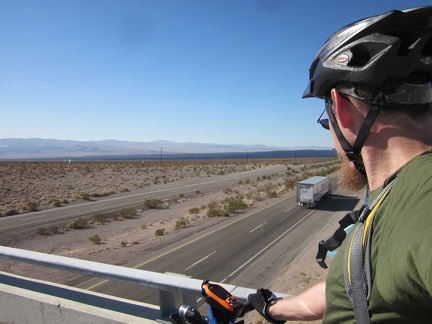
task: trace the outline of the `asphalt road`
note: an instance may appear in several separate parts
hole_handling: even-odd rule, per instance
[[[302,243],[310,239],[316,240],[315,234],[330,217],[337,211],[346,210],[350,212],[358,202],[358,198],[346,196],[338,191],[335,179],[333,179],[333,193],[339,194],[324,201],[315,209],[309,209],[297,206],[294,194],[287,198],[275,200],[272,204],[229,220],[215,227],[199,233],[176,245],[169,247],[138,263],[135,268],[164,273],[168,272],[200,279],[209,279],[213,281],[253,288],[268,286],[272,278],[302,251]],[[158,304],[158,295],[152,289],[114,282],[105,281],[86,287],[95,291],[130,299]]]
[[[350,212],[358,202],[358,199],[338,191],[335,179],[332,179],[333,194],[340,194],[324,201],[315,209],[308,209],[297,206],[294,193],[288,197],[273,200],[269,205],[238,216],[197,234],[177,244],[161,250],[145,260],[137,260],[136,268],[164,273],[169,272],[196,278],[253,288],[268,286],[273,277],[302,251],[304,242],[311,239],[316,240],[315,234],[328,219],[337,211],[345,210]],[[163,198],[238,182],[242,179],[252,179],[265,174],[273,174],[286,172],[281,165],[229,175],[214,177],[207,179],[197,179],[192,183],[169,184],[150,188],[141,192],[97,200],[91,202],[9,217],[0,218],[0,231],[22,228],[93,215],[99,213],[140,204],[147,198]],[[91,280],[86,288],[120,297],[157,304],[157,295],[154,290],[115,282]]]

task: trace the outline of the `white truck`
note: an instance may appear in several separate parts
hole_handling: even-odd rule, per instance
[[[331,194],[331,185],[328,177],[322,176],[315,176],[302,181],[297,183],[297,201],[300,206],[305,206],[314,208],[317,204],[323,197]]]

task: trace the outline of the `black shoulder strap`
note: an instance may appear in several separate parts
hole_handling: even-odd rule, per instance
[[[345,215],[339,222],[339,227],[334,233],[331,237],[326,240],[321,240],[318,245],[318,252],[316,256],[316,261],[321,267],[325,269],[328,267],[325,262],[325,260],[328,251],[333,251],[339,247],[342,243],[346,236],[345,228],[351,225],[356,223],[363,210],[368,206],[364,205],[358,210],[353,211]]]

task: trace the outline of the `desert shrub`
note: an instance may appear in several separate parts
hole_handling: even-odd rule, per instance
[[[132,208],[124,208],[118,211],[119,217],[126,219],[132,219],[136,214],[136,210],[135,210]]]
[[[212,202],[208,203],[207,207],[210,209],[213,208],[217,208],[219,206],[219,202],[214,200],[215,201],[210,201]]]
[[[95,192],[90,195],[89,196],[97,198],[98,197],[105,197],[110,195],[112,193],[108,191],[103,191],[101,192]]]
[[[38,204],[37,203],[33,201],[29,201],[28,206],[28,210],[31,211],[36,211],[38,206]]]
[[[89,239],[92,243],[96,245],[100,244],[102,240],[99,235],[95,234],[96,235],[91,235],[93,236],[89,237]]]
[[[193,215],[194,214],[198,214],[200,212],[200,208],[196,207],[192,207],[194,208],[189,209],[189,213]]]
[[[61,201],[58,199],[54,199],[53,202],[53,206],[56,207],[60,207],[61,205]]]
[[[84,229],[88,227],[88,221],[82,218],[78,218],[80,219],[73,221],[69,223],[68,223],[66,227],[69,229]]]
[[[274,190],[274,186],[270,185],[266,185],[264,189],[264,191],[267,197],[272,198],[277,198],[278,195],[275,189]]]
[[[17,215],[18,213],[18,211],[14,209],[6,209],[3,214],[5,216],[10,216]]]
[[[207,212],[207,216],[210,217],[216,217],[223,216],[225,214],[223,210],[220,206],[212,206],[211,208],[210,206]]]
[[[292,179],[289,179],[285,180],[285,189],[288,190],[295,188],[296,184],[296,181]]]
[[[119,213],[113,213],[112,212],[111,217],[113,221],[119,221],[120,219],[120,217]]]
[[[190,225],[190,222],[188,218],[184,217],[180,217],[176,222],[175,229],[179,229],[184,228]]]
[[[119,192],[124,193],[125,192],[129,192],[129,189],[126,187],[121,187],[119,190]]]
[[[146,199],[144,203],[145,210],[146,209],[157,209],[158,204],[160,203],[159,199],[153,198],[151,199]]]
[[[277,198],[278,196],[277,192],[274,190],[269,191],[267,192],[267,196],[270,198]]]
[[[54,225],[50,226],[48,230],[50,230],[48,231],[54,234],[56,234],[60,233],[60,231],[58,227]]]
[[[44,227],[40,227],[37,229],[37,233],[40,235],[47,235],[48,233],[47,229]]]
[[[259,192],[257,193],[255,193],[253,197],[253,200],[258,201],[262,201],[264,200],[264,196]]]
[[[107,221],[108,217],[108,215],[107,214],[103,214],[99,213],[94,215],[94,220],[97,222],[101,222],[99,223],[103,224]]]
[[[86,192],[85,192],[81,194],[81,199],[84,200],[90,200],[90,194]]]
[[[160,228],[162,229],[157,229],[155,232],[155,236],[163,236],[165,233],[165,228]]]
[[[235,212],[239,210],[243,210],[247,208],[248,206],[242,199],[241,197],[230,197],[225,200],[225,211],[229,213],[231,213]]]
[[[23,200],[21,203],[21,209],[31,211],[29,212],[36,211],[37,211],[38,204],[36,202],[32,201]]]

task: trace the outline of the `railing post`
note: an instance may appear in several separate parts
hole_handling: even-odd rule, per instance
[[[162,319],[168,319],[170,315],[178,311],[175,304],[175,297],[173,292],[163,291],[164,290],[159,290],[159,299],[160,311],[160,315]]]

